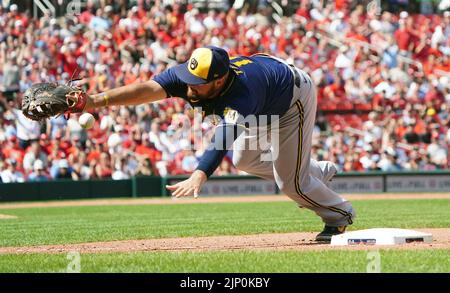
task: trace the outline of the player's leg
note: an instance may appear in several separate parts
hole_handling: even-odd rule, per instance
[[[246,133],[242,133],[237,139],[234,144],[233,157],[233,163],[235,167],[252,175],[260,177],[269,180],[274,181],[273,165],[272,160],[268,161],[262,159],[261,155],[269,155],[270,151],[256,150],[250,150],[245,146],[249,144]],[[313,159],[310,159],[310,168],[309,168],[311,175],[317,178],[328,185],[331,179],[337,172],[337,168],[334,163],[327,161],[317,161]]]
[[[309,171],[311,175],[317,178],[323,182],[324,184],[328,186],[331,180],[336,174],[338,170],[336,165],[332,162],[328,161],[317,161],[311,158],[310,161],[310,166]]]
[[[280,120],[280,126],[278,130],[279,143],[274,143],[272,140],[273,147],[279,147],[278,156],[274,161],[274,174],[277,184],[282,191],[302,206],[312,210],[322,218],[326,225],[335,227],[350,225],[355,214],[351,204],[325,185],[319,177],[311,175],[310,164],[310,156],[312,136],[312,131],[314,126],[316,106],[317,103],[315,94],[315,90],[310,79],[306,76],[308,82],[303,82],[300,89],[296,89],[296,96],[299,98],[293,102],[292,106],[289,110]],[[313,172],[321,168],[319,164],[318,168],[313,168]]]
[[[273,168],[272,160],[262,159],[266,156],[270,156],[270,150],[255,149],[249,146],[251,145],[250,141],[257,138],[249,138],[246,131],[237,138],[233,145],[233,162],[234,166],[238,169],[246,172],[250,174],[269,180],[274,181]],[[262,131],[260,135],[266,135]]]

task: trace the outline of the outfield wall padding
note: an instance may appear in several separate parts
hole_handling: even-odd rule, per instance
[[[152,176],[146,177],[143,176],[125,180],[84,180],[80,181],[64,180],[59,180],[44,182],[32,182],[0,184],[0,202],[25,201],[44,201],[66,199],[115,198],[122,197],[161,196],[161,178]]]

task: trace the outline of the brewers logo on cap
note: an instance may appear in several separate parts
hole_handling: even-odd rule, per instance
[[[195,58],[191,58],[189,67],[190,67],[191,70],[195,70],[197,68],[198,64],[197,60]]]
[[[230,66],[228,53],[223,49],[213,46],[204,47],[195,49],[190,57],[189,61],[174,67],[174,72],[179,79],[185,83],[191,85],[207,83],[224,76],[229,70],[229,66]]]

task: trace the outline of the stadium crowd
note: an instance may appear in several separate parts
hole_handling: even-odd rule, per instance
[[[262,0],[256,11],[230,8],[226,11],[204,11],[173,1],[168,6],[162,1],[137,1],[136,5],[128,8],[119,1],[88,1],[82,14],[56,18],[46,15],[38,19],[19,11],[16,4],[0,8],[0,177],[2,182],[42,181],[63,178],[74,180],[96,178],[124,179],[137,175],[152,175],[186,174],[195,169],[213,128],[211,122],[194,122],[191,107],[181,99],[167,99],[163,102],[132,107],[111,107],[94,113],[98,121],[93,129],[87,131],[79,126],[76,115],[55,117],[44,123],[34,122],[24,117],[20,110],[21,94],[33,83],[47,81],[69,82],[73,77],[80,78],[75,82],[91,93],[97,93],[114,87],[148,80],[169,66],[185,61],[195,47],[210,44],[226,48],[230,55],[264,52],[286,59],[310,73],[318,87],[319,109],[313,140],[313,158],[337,162],[343,171],[383,170],[388,171],[449,169],[450,163],[450,15],[449,11],[430,15],[382,12],[346,0],[334,1],[303,1],[294,15],[287,17],[274,17],[272,8]],[[227,156],[215,174],[222,175],[238,173]],[[193,140],[200,137],[204,143],[197,149],[189,150]],[[197,133],[183,126],[187,119],[196,126]]]

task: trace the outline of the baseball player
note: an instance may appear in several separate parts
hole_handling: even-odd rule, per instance
[[[355,214],[353,206],[326,185],[337,172],[336,166],[330,162],[318,162],[310,158],[311,143],[317,104],[316,90],[310,76],[303,71],[277,58],[261,54],[257,54],[249,57],[239,56],[230,58],[225,50],[217,47],[209,46],[195,49],[187,62],[166,70],[147,82],[120,87],[98,94],[74,101],[71,112],[87,111],[99,107],[114,105],[133,105],[157,101],[170,97],[180,97],[186,100],[194,107],[201,107],[207,116],[213,114],[223,118],[215,130],[212,141],[202,156],[196,169],[188,179],[166,187],[175,197],[192,196],[197,197],[203,185],[219,165],[229,149],[233,148],[233,162],[237,168],[246,172],[266,179],[275,181],[278,187],[301,207],[308,208],[320,216],[325,224],[323,231],[315,237],[317,241],[329,242],[332,236],[343,233],[348,225],[352,224]],[[246,118],[251,116],[258,117],[273,117],[255,127],[270,129],[269,133],[256,131],[258,140],[264,135],[270,142],[270,148],[252,148],[248,147],[255,125],[246,124]]]

